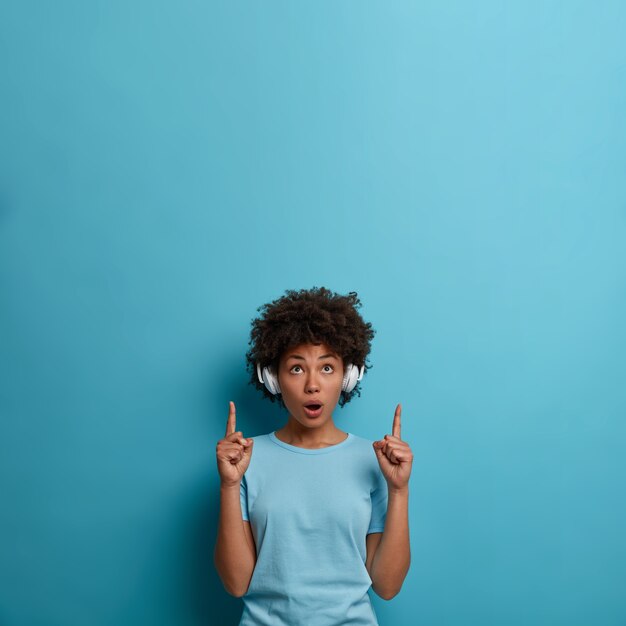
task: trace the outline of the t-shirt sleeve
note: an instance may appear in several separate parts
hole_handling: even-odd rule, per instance
[[[240,483],[240,499],[242,514],[242,519],[245,521],[249,521],[248,505],[247,498],[247,485],[245,477],[245,473]]]
[[[375,532],[383,532],[386,518],[388,498],[388,490],[387,483],[379,467],[376,468],[375,477],[373,488],[371,491],[371,497],[372,509],[371,518],[367,534]]]

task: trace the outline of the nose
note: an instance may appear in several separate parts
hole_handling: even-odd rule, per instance
[[[310,373],[307,377],[305,385],[305,388],[308,393],[314,393],[319,391],[320,387],[317,379],[314,373]]]

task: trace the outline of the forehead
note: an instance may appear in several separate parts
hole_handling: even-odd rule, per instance
[[[330,355],[335,358],[339,359],[341,357],[329,345],[324,343],[318,344],[303,343],[296,346],[291,347],[284,352],[282,359],[286,360],[290,358],[297,359],[299,357],[303,358],[316,359],[325,355]]]

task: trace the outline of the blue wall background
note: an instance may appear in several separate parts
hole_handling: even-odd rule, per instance
[[[290,289],[324,285],[338,292],[357,291],[377,332],[362,396],[335,413],[338,427],[374,439],[390,432],[396,402],[403,403],[403,435],[415,453],[410,499],[412,566],[401,593],[389,603],[372,594],[381,625],[414,623],[431,626],[622,625],[626,619],[625,461],[626,285],[626,4],[619,2],[428,2],[3,2],[0,8],[0,132],[0,624],[9,626],[164,625],[237,624],[242,604],[224,591],[211,563],[219,510],[215,444],[224,435],[229,399],[237,401],[239,429],[251,437],[281,427],[287,417],[248,386],[244,365],[250,321],[259,306]]]

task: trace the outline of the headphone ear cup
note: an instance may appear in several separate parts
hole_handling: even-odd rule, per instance
[[[269,367],[265,367],[263,371],[266,381],[266,385],[272,394],[276,395],[281,393],[280,384],[279,386],[278,378]]]
[[[273,373],[271,369],[267,366],[262,368],[262,374],[261,371],[260,364],[257,363],[257,376],[260,382],[265,384],[266,388],[274,395],[281,393],[280,387],[277,376]]]
[[[352,391],[356,385],[362,378],[364,371],[364,365],[359,369],[356,365],[352,364],[348,364],[345,371],[342,384],[342,391],[348,393]]]

